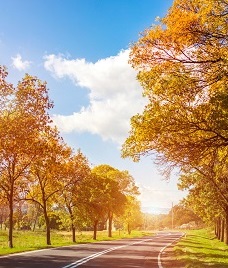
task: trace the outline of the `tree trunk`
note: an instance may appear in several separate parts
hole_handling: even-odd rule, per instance
[[[13,248],[13,192],[12,188],[13,190],[13,185],[12,185],[10,194],[9,199],[9,231],[8,242],[8,246],[11,248]]]
[[[218,217],[217,224],[217,237],[220,241],[221,233],[221,226],[220,217]]]
[[[130,224],[129,222],[127,227],[128,231],[129,236],[131,233]]]
[[[35,230],[38,217],[39,211],[39,207],[37,207],[37,209],[35,217],[33,226],[32,230],[34,233]]]
[[[94,223],[94,229],[93,240],[96,240],[97,236],[97,230],[98,220],[95,220]]]
[[[45,205],[44,208],[44,214],[46,226],[46,241],[47,245],[51,245],[51,233],[50,226],[50,222],[47,212]]]
[[[68,206],[68,210],[70,215],[71,223],[72,236],[72,240],[75,244],[76,240],[76,229],[74,223],[74,218],[72,210],[70,206]]]
[[[224,227],[225,229],[224,219],[222,219],[221,222],[221,241],[224,242]]]
[[[226,208],[225,223],[225,242],[228,246],[228,207]]]
[[[34,221],[32,230],[34,233],[35,229],[37,220],[37,216]]]
[[[217,238],[217,220],[215,221],[214,232],[214,233]]]
[[[110,210],[109,212],[108,219],[108,237],[112,237],[112,228],[113,214]]]
[[[72,223],[71,227],[72,231],[72,240],[75,244],[76,240],[76,229],[73,223]]]
[[[50,226],[48,223],[46,231],[46,241],[47,245],[51,245],[51,233]]]

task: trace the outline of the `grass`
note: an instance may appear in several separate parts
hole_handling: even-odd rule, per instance
[[[228,267],[228,246],[216,239],[212,231],[207,229],[200,230],[191,230],[186,232],[186,236],[182,238],[180,242],[178,242],[174,248],[175,255],[177,259],[184,263],[186,268],[197,268],[210,267],[223,268]]]
[[[34,232],[30,231],[14,231],[13,236],[13,243],[14,247],[9,249],[8,244],[8,235],[7,231],[0,230],[0,255],[4,255],[9,254],[21,252],[41,249],[48,248],[57,247],[75,244],[72,240],[71,232],[61,231],[51,231],[51,239],[52,245],[47,247],[46,243],[46,233],[43,231],[38,231],[38,230]],[[97,236],[97,240],[93,240],[93,232],[86,231],[88,232],[80,232],[76,233],[76,237],[77,243],[93,243],[97,241],[118,240],[116,239],[128,238],[141,237],[153,234],[150,232],[136,231],[132,231],[131,235],[128,235],[125,231],[118,232],[120,231],[113,231],[111,239],[107,234],[107,231],[98,231]]]

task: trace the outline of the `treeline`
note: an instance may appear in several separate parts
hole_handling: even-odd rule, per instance
[[[168,177],[173,169],[180,172],[180,180],[179,185],[180,189],[187,189],[189,193],[184,203],[191,208],[207,223],[215,225],[215,233],[219,239],[224,240],[228,245],[228,96],[228,11],[228,2],[221,0],[198,0],[194,1],[184,0],[175,0],[167,15],[159,20],[156,25],[144,31],[141,37],[131,48],[130,61],[133,67],[139,71],[138,79],[143,88],[143,93],[148,99],[148,103],[142,114],[135,115],[131,120],[131,131],[129,137],[123,145],[123,157],[130,157],[138,161],[143,154],[156,154],[156,162],[164,168],[164,172]]]
[[[143,216],[143,230],[167,230],[178,229],[176,230],[183,229],[198,229],[203,228],[206,226],[205,225],[201,218],[191,209],[180,203],[180,204],[173,206],[167,214],[158,214],[144,213]]]
[[[140,205],[137,199],[139,192],[132,176],[126,170],[122,171],[108,165],[102,165],[92,168],[86,156],[79,150],[75,152],[66,144],[55,126],[53,126],[49,112],[53,105],[49,98],[46,84],[35,77],[27,75],[18,83],[16,87],[6,80],[8,74],[5,67],[0,66],[0,207],[1,211],[0,215],[1,224],[7,226],[9,230],[9,247],[13,247],[13,230],[15,225],[19,228],[31,228],[40,224],[42,220],[46,228],[46,239],[47,245],[51,245],[51,227],[58,224],[58,228],[72,229],[72,241],[76,242],[75,230],[87,227],[93,228],[94,232],[93,238],[96,239],[98,225],[108,221],[108,235],[112,237],[113,218],[118,223],[120,228],[126,225],[129,232],[140,216]]]

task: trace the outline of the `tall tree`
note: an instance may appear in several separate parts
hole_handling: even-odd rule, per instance
[[[89,225],[93,225],[93,239],[96,240],[97,236],[98,224],[104,222],[106,218],[107,220],[108,206],[107,207],[108,202],[106,192],[106,188],[109,182],[105,177],[100,176],[93,172],[92,172],[90,176],[83,180],[78,191],[77,202],[79,205],[78,209],[80,213],[80,217]]]
[[[131,59],[133,67],[139,69],[138,78],[144,90],[144,95],[148,97],[149,102],[142,115],[136,115],[131,119],[132,129],[130,135],[123,146],[123,157],[129,156],[136,160],[145,154],[155,153],[159,164],[166,165],[166,171],[170,171],[174,167],[179,167],[183,175],[181,179],[183,185],[191,191],[188,200],[204,218],[213,217],[215,212],[219,215],[220,212],[226,220],[228,227],[227,210],[228,201],[227,188],[227,172],[228,118],[227,70],[228,40],[227,36],[228,2],[221,0],[217,1],[213,0],[209,1],[204,0],[188,1],[176,0],[165,18],[161,19],[159,25],[145,31],[142,37],[132,48]]]
[[[221,198],[221,195],[227,195],[227,179],[225,176],[224,179],[223,183],[220,176],[220,180],[219,180],[221,184],[219,190],[221,193],[220,195],[217,189],[214,185],[212,181],[204,176],[198,172],[193,172],[188,174],[182,175],[180,178],[179,189],[187,189],[189,192],[187,196],[183,202],[186,206],[191,207],[194,211],[196,213],[202,218],[204,222],[210,225],[213,224],[217,227],[218,220],[222,219],[225,224],[223,226],[223,230],[218,232],[218,238],[222,238],[220,236],[221,233],[225,234],[225,241],[228,245],[228,209],[226,201],[224,198]],[[220,224],[219,229],[220,230],[222,226]],[[224,241],[224,235],[223,238]]]
[[[183,174],[196,171],[209,181],[220,198],[227,204],[228,198],[224,186],[224,180],[225,169],[219,169],[218,162],[227,163],[228,131],[228,114],[227,73],[228,65],[227,61],[228,49],[227,27],[228,13],[228,2],[223,0],[196,0],[192,1],[186,0],[176,0],[165,18],[161,19],[159,25],[146,30],[137,43],[132,47],[130,60],[134,68],[139,69],[138,78],[149,101],[142,114],[135,115],[131,120],[132,127],[129,138],[125,141],[122,153],[123,157],[131,157],[135,160],[139,160],[142,155],[149,154],[155,154],[158,163],[166,167],[167,173],[174,167],[179,167]]]
[[[94,167],[92,171],[96,174],[105,178],[108,183],[106,187],[106,193],[105,191],[107,201],[108,215],[108,236],[111,237],[112,235],[112,230],[113,220],[114,214],[118,215],[123,214],[127,200],[126,196],[131,194],[132,195],[138,195],[138,188],[135,184],[133,177],[126,171],[120,171],[108,165],[103,164],[98,166]]]
[[[25,194],[24,198],[25,200],[34,202],[38,204],[42,210],[45,221],[46,227],[46,239],[47,245],[51,245],[51,236],[50,215],[54,205],[59,203],[58,202],[57,192],[60,196],[60,193],[63,189],[63,183],[64,177],[63,168],[66,161],[70,156],[71,150],[63,141],[61,137],[59,137],[57,130],[52,129],[54,130],[49,133],[45,133],[42,138],[40,142],[40,150],[43,151],[42,157],[35,159],[31,165],[27,178],[29,182],[24,188],[24,192]]]
[[[184,1],[176,0],[166,17],[161,20],[161,24],[146,31],[140,40],[132,47],[131,60],[133,67],[140,70],[138,78],[144,88],[144,95],[148,97],[149,103],[145,108],[143,115],[137,115],[132,118],[132,130],[129,137],[123,147],[123,156],[131,156],[137,158],[141,155],[155,150],[163,155],[171,161],[182,160],[187,156],[195,157],[192,152],[205,155],[209,146],[227,146],[227,63],[226,59],[227,49],[227,13],[223,10],[227,10],[227,1],[208,1],[204,0],[190,1]]]
[[[82,153],[79,149],[76,154],[72,155],[66,163],[63,168],[64,170],[63,174],[64,178],[63,183],[63,190],[61,195],[63,199],[63,206],[67,208],[66,209],[70,216],[72,234],[72,238],[73,242],[76,242],[76,223],[78,207],[79,206],[78,201],[78,195],[80,191],[79,189],[81,184],[85,180],[89,177],[91,172],[88,160]]]
[[[140,203],[136,198],[135,196],[127,196],[127,200],[125,208],[124,214],[121,215],[122,220],[127,231],[130,236],[131,232],[134,228],[141,227],[142,227],[143,223],[143,218],[142,216]]]
[[[109,236],[111,237],[113,217],[115,214],[116,218],[123,216],[127,218],[130,226],[130,222],[133,223],[133,222],[138,220],[138,224],[141,221],[139,220],[141,213],[140,209],[140,205],[136,197],[140,194],[139,189],[136,185],[134,179],[127,170],[122,171],[116,170],[115,171],[111,171],[108,175],[111,179],[118,183],[118,187],[120,192],[125,198],[123,201],[123,197],[118,200],[119,204],[118,204],[114,202],[114,203],[113,211],[111,219],[109,216]],[[134,224],[131,224],[131,227],[134,227]],[[130,227],[127,229],[130,230]]]
[[[14,201],[17,194],[18,187],[23,183],[27,174],[29,167],[34,159],[40,154],[38,138],[41,132],[44,132],[49,127],[50,121],[48,110],[53,107],[53,105],[48,96],[48,91],[46,87],[46,83],[41,82],[38,78],[27,75],[18,83],[16,87],[6,81],[7,76],[7,72],[4,67],[0,67],[0,119],[0,175],[0,187],[5,194],[8,201],[9,209],[9,247],[13,247],[13,217]]]

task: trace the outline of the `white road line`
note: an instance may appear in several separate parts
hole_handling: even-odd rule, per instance
[[[35,253],[33,252],[38,252],[45,251],[53,249],[54,248],[46,248],[48,249],[43,249],[35,250],[20,252],[16,253],[12,253],[5,255],[1,255],[0,258],[9,258],[15,256],[25,255]]]
[[[183,237],[184,234],[182,234],[182,235],[167,245],[160,250],[158,257],[158,266],[159,268],[163,268],[161,260],[161,256],[163,252],[167,247],[171,246],[174,242],[178,240],[182,237]],[[171,235],[171,233],[167,234],[170,235]]]
[[[143,240],[128,244],[114,247],[112,248],[110,248],[106,250],[99,252],[96,253],[88,256],[75,262],[61,268],[75,268],[89,261],[90,260],[91,260],[107,253],[121,248],[133,245],[142,243],[146,241],[147,243],[147,241],[151,241],[153,239],[147,239]]]
[[[44,251],[49,251],[51,250],[64,248],[71,247],[87,246],[89,244],[71,244],[73,245],[69,245],[56,247],[47,248],[34,250],[21,252],[15,253],[10,253],[6,255],[2,255],[1,254],[0,259],[3,258],[9,258],[14,256],[25,255],[34,253]]]

